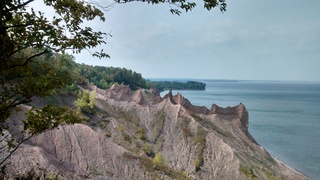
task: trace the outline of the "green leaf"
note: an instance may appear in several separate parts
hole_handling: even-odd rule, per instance
[[[39,134],[47,130],[53,129],[58,127],[60,125],[65,123],[68,124],[82,123],[85,119],[81,117],[81,115],[76,111],[66,107],[60,107],[51,105],[47,105],[39,109],[37,108],[33,108],[29,111],[27,113],[27,119],[23,121],[24,127],[24,131],[33,134]]]

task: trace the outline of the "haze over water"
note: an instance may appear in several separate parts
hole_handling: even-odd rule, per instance
[[[320,83],[304,82],[283,82],[279,81],[275,82],[259,81],[217,81],[203,80],[207,85],[205,91],[197,91],[179,90],[180,93],[195,105],[206,106],[210,108],[213,103],[222,107],[233,106],[237,105],[241,102],[245,105],[249,113],[249,130],[258,143],[264,147],[270,154],[313,179],[318,179],[320,176],[320,129]],[[173,91],[174,96],[178,91]],[[168,93],[162,91],[162,95]]]

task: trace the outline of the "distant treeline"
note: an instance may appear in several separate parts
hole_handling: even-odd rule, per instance
[[[95,85],[99,88],[106,89],[110,87],[115,83],[128,85],[131,89],[135,90],[139,88],[149,89],[151,87],[156,87],[159,91],[170,90],[168,89],[179,90],[205,90],[206,84],[201,82],[191,81],[184,82],[176,81],[150,81],[143,78],[141,74],[125,68],[108,67],[98,66],[93,66],[82,64],[78,64],[79,72],[81,78],[85,79],[85,81]]]
[[[171,89],[176,90],[205,90],[206,84],[201,82],[191,81],[184,82],[180,81],[152,81],[144,79],[141,74],[125,68],[109,67],[100,66],[96,66],[81,64],[74,62],[74,57],[69,55],[63,54],[57,54],[55,59],[51,62],[59,67],[60,71],[64,72],[69,75],[72,80],[71,84],[66,86],[66,91],[69,93],[73,93],[77,91],[77,84],[84,84],[89,83],[94,85],[102,89],[107,89],[111,87],[114,83],[128,85],[133,90],[141,88],[148,89],[152,87],[156,87],[160,91]]]
[[[140,88],[148,89],[151,87],[156,87],[159,91],[170,90],[168,89],[179,90],[205,90],[206,84],[201,82],[191,81],[184,82],[174,81],[150,81],[143,78],[141,74],[125,68],[108,67],[98,66],[94,66],[82,64],[76,64],[79,70],[79,74],[81,78],[90,83],[95,85],[99,88],[106,89],[110,87],[115,83],[128,85],[133,90]]]
[[[153,87],[154,85],[159,91],[170,90],[168,89],[177,90],[205,90],[206,86],[206,84],[202,82],[190,81],[185,82],[173,81],[150,81]]]

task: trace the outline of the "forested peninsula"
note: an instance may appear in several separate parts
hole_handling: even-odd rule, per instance
[[[202,82],[192,81],[149,81],[152,85],[156,87],[159,91],[163,91],[172,89],[173,90],[205,90],[206,86],[206,84]]]

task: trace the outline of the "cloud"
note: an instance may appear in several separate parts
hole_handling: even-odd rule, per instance
[[[217,10],[213,12],[206,12],[199,3],[196,9],[179,17],[170,14],[168,4],[151,6],[146,3],[133,2],[122,5],[116,4],[110,11],[106,12],[107,23],[95,22],[89,25],[102,31],[109,32],[114,36],[107,40],[108,45],[97,48],[102,48],[111,55],[111,60],[100,60],[92,58],[86,51],[76,56],[76,61],[97,65],[126,67],[142,73],[145,77],[175,77],[233,79],[308,80],[320,80],[320,73],[317,69],[320,65],[320,23],[318,19],[320,15],[319,9],[320,1],[310,1],[303,3],[297,0],[267,1],[244,0],[240,1],[228,2],[228,11],[223,14]]]

